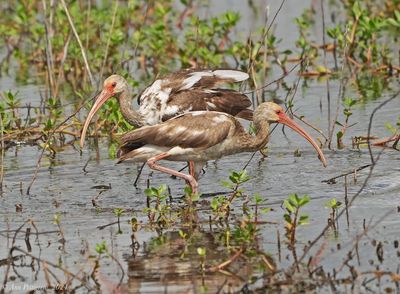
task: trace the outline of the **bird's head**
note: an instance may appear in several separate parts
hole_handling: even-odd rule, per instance
[[[104,81],[103,85],[103,89],[101,93],[99,94],[99,98],[103,93],[108,96],[108,98],[115,96],[121,93],[126,90],[129,86],[127,82],[122,76],[118,75],[111,75]]]
[[[129,89],[129,86],[126,80],[122,76],[116,75],[110,75],[104,82],[102,91],[96,96],[95,101],[88,115],[83,128],[80,143],[81,148],[83,148],[85,137],[87,130],[88,126],[96,112],[100,109],[102,105],[112,97],[117,96],[123,92]]]
[[[263,121],[267,121],[269,124],[274,123],[280,123],[285,125],[292,129],[309,141],[311,145],[315,148],[319,156],[319,158],[325,167],[327,166],[326,160],[322,151],[318,145],[306,131],[293,120],[287,116],[283,108],[275,103],[271,102],[266,102],[259,105],[259,106],[255,111],[254,116],[255,120]]]
[[[260,104],[258,108],[255,111],[254,116],[264,121],[267,121],[269,124],[274,123],[279,123],[282,118],[286,116],[285,112],[283,108],[277,104],[273,102],[267,102]]]

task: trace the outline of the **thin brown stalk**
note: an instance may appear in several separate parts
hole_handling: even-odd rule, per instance
[[[26,194],[27,192],[28,196],[31,188],[37,176],[39,169],[41,165],[41,161],[47,146],[54,135],[58,130],[60,128],[68,121],[73,117],[83,108],[85,104],[88,99],[85,99],[78,107],[76,111],[69,116],[50,132],[42,150],[39,156],[34,174],[28,186]]]
[[[281,248],[280,233],[278,228],[277,233],[277,239],[278,255],[278,259],[280,263],[281,261]]]
[[[321,130],[311,124],[312,123],[307,122],[303,116],[299,116],[293,113],[292,114],[292,115],[303,122],[303,123],[311,128],[320,134],[325,140],[326,142],[328,139]]]
[[[362,170],[366,168],[371,166],[371,164],[367,164],[352,170],[352,171],[341,174],[337,176],[331,178],[327,180],[322,180],[321,182],[330,184],[334,184],[336,181],[336,179],[349,175],[354,174],[354,173]]]
[[[100,76],[99,74],[100,80],[101,80],[105,66],[107,61],[109,48],[112,34],[113,32],[114,27],[117,13],[119,4],[119,1],[117,0],[115,4],[111,26],[109,32],[108,39],[106,45],[104,56],[102,64],[100,71]]]
[[[341,78],[340,82],[339,91],[337,98],[336,112],[335,115],[334,119],[332,121],[330,129],[329,127],[328,138],[329,138],[327,144],[329,146],[331,146],[334,130],[336,125],[335,123],[337,120],[339,115],[340,103],[342,100],[344,96],[345,92],[345,88],[349,79],[345,78]],[[345,37],[345,43],[343,51],[343,58],[341,70],[341,73],[344,73],[344,69],[346,64],[345,60],[347,55],[347,48],[348,44],[347,42],[347,38]],[[344,34],[344,36],[348,36],[347,35],[347,30]]]
[[[66,4],[65,1],[66,0],[61,0],[61,3],[66,14],[72,30],[77,41],[79,45],[84,62],[87,73],[88,73],[92,88],[95,89],[96,85],[91,72],[84,48],[77,32],[70,14]]]
[[[211,267],[209,270],[211,272],[216,272],[222,270],[233,262],[243,253],[243,249],[239,249],[234,255],[224,262],[216,266]]]
[[[125,59],[124,60],[125,49],[123,50],[121,58],[122,60],[119,66],[122,67],[126,64],[128,65],[128,69],[127,67],[128,73],[130,70],[129,65],[129,61],[136,57],[137,55],[139,45],[141,41],[142,35],[142,30],[147,21],[148,15],[149,14],[151,1],[148,1],[146,4],[146,10],[144,16],[143,22],[138,30],[138,34],[139,34],[138,40],[135,45],[133,52],[132,57]],[[127,45],[124,46],[127,47]]]
[[[52,43],[51,41],[54,34],[54,31],[52,26],[53,24],[53,17],[52,15],[53,11],[51,8],[50,11],[49,20],[47,17],[47,8],[46,1],[42,0],[42,4],[44,13],[44,21],[46,36],[46,54],[47,70],[49,83],[50,95],[53,96],[55,95],[54,91],[55,89],[55,84],[54,63],[54,59],[53,54]],[[50,1],[50,5],[53,6],[54,4],[54,0]]]
[[[250,94],[266,88],[269,86],[282,80],[286,77],[298,67],[303,61],[304,60],[301,60],[293,66],[289,71],[278,78],[264,85],[259,88],[256,87],[256,88],[250,91],[242,93],[245,94]]]
[[[92,0],[87,0],[87,5],[86,22],[86,27],[89,27],[90,23],[91,10]],[[85,42],[85,49],[88,50],[89,44],[89,30],[86,31]]]
[[[59,67],[59,71],[55,87],[55,94],[53,95],[57,96],[58,92],[59,86],[63,77],[64,77],[64,72],[63,68],[68,54],[68,49],[72,36],[73,35],[69,34],[66,41],[63,49],[63,53],[61,61]]]
[[[0,153],[1,151],[0,157],[1,161],[0,172],[0,192],[4,191],[3,190],[4,171],[4,157],[5,153],[4,138],[4,133],[3,118],[1,112],[0,115],[0,134],[1,138],[0,143]]]
[[[89,290],[91,290],[92,289],[88,286],[86,281],[78,276],[79,272],[76,274],[75,274],[60,266],[56,264],[49,261],[47,261],[39,257],[35,256],[24,250],[18,247],[14,247],[10,249],[11,255],[13,251],[18,251],[22,253],[27,256],[31,257],[32,259],[36,260],[41,263],[45,262],[46,264],[51,266],[63,272],[68,276],[80,282],[85,287]]]
[[[9,250],[8,257],[7,266],[5,272],[3,282],[3,284],[1,288],[0,293],[4,294],[4,289],[6,289],[6,287],[8,280],[9,273],[13,259],[12,253],[12,249]],[[30,220],[27,220],[21,225],[17,228],[12,239],[11,246],[11,248],[14,248],[18,233],[29,221]]]
[[[348,204],[348,208],[347,209],[351,207],[354,202],[358,197],[364,190],[368,182],[371,177],[377,161],[378,161],[384,149],[381,150],[379,154],[375,157],[373,155],[370,142],[369,141],[368,147],[371,160],[371,164],[369,173],[363,183],[359,190],[352,196]],[[319,240],[324,237],[326,232],[330,227],[328,223],[322,230],[318,236],[312,241],[310,243],[305,249],[302,255],[298,261],[301,263],[313,247],[317,244]],[[381,108],[388,103],[392,101],[400,95],[400,90],[393,95],[389,98],[384,101],[375,108],[371,114],[368,127],[368,136],[370,136],[372,127],[373,119],[376,112]],[[339,219],[345,212],[347,208],[343,208],[337,215],[335,221]]]
[[[271,22],[266,30],[265,29],[260,41],[261,43],[267,37],[270,30],[282,8],[286,0],[282,0],[281,4],[280,5]],[[249,64],[248,69],[248,73],[253,66],[254,60],[254,59],[251,59],[251,61]],[[256,57],[259,53],[261,49],[264,46],[260,46],[254,55]],[[267,25],[268,18],[267,16],[265,26]],[[263,43],[264,45],[264,42]]]
[[[347,174],[344,178],[344,182],[345,196],[344,198],[345,202],[346,222],[347,220],[347,228],[350,229],[349,218],[348,201],[348,189]]]

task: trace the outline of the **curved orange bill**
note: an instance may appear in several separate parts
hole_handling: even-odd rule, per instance
[[[316,150],[318,154],[319,158],[324,166],[325,167],[327,166],[327,162],[322,151],[315,141],[314,141],[308,133],[296,123],[293,120],[286,116],[287,115],[283,113],[279,115],[280,119],[277,121],[289,127],[300,134],[301,135],[308,140],[311,144]]]
[[[83,148],[86,134],[89,125],[94,115],[109,98],[114,94],[106,90],[103,90],[98,96],[87,117],[85,121],[81,136],[80,143],[81,150]]]

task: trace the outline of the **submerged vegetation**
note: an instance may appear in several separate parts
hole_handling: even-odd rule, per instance
[[[10,223],[6,212],[7,227],[1,226],[0,237],[8,240],[7,255],[0,257],[0,276],[4,276],[1,292],[7,292],[15,282],[40,281],[40,285],[30,290],[72,293],[82,291],[94,293],[139,289],[143,279],[149,276],[148,283],[171,279],[176,287],[192,283],[199,293],[272,293],[276,291],[295,293],[323,290],[339,293],[342,289],[399,292],[400,277],[383,251],[389,241],[372,240],[368,235],[386,216],[379,219],[362,218],[362,229],[345,244],[339,239],[351,225],[350,209],[355,199],[363,192],[382,152],[399,150],[400,118],[397,110],[391,120],[385,123],[387,137],[375,136],[371,128],[374,114],[385,104],[399,98],[400,50],[400,3],[396,0],[313,1],[313,5],[293,20],[300,34],[291,48],[284,48],[276,32],[279,22],[279,14],[286,1],[271,15],[259,15],[266,23],[250,35],[240,30],[241,13],[232,10],[210,15],[203,1],[31,1],[17,0],[1,3],[0,36],[0,75],[16,77],[18,84],[43,85],[30,98],[15,89],[2,89],[0,104],[1,155],[0,198],[13,193],[12,189],[3,184],[7,172],[6,159],[23,147],[35,145],[41,152],[26,194],[26,184],[19,182],[20,196],[28,194],[44,159],[48,158],[50,172],[59,156],[66,150],[79,156],[78,144],[85,111],[104,78],[113,73],[123,74],[138,94],[156,77],[181,68],[236,68],[249,73],[252,79],[240,89],[252,97],[254,104],[272,99],[286,106],[288,112],[318,132],[320,145],[338,156],[346,152],[360,156],[357,150],[368,150],[372,164],[351,166],[345,172],[323,182],[330,185],[343,184],[344,196],[319,195],[325,203],[317,207],[327,217],[321,221],[310,207],[314,200],[306,194],[280,191],[285,200],[274,204],[267,191],[261,192],[254,181],[255,176],[246,171],[250,161],[233,171],[221,185],[226,191],[194,196],[187,187],[181,200],[176,197],[166,183],[153,187],[149,179],[142,195],[145,200],[143,207],[109,207],[102,202],[112,185],[97,185],[98,193],[92,197],[90,218],[96,219],[97,228],[91,227],[88,231],[110,229],[111,239],[97,242],[82,241],[78,263],[71,265],[66,258],[78,233],[65,229],[64,216],[71,212],[62,211],[56,195],[51,201],[52,227],[39,225],[34,213],[25,214],[32,196],[17,199],[14,214],[26,217],[20,224]],[[116,99],[106,103],[99,113],[91,134],[97,160],[101,159],[98,142],[107,142],[108,156],[114,158],[119,134],[132,128],[121,115]],[[320,102],[321,114],[327,120],[318,125],[302,113],[301,102],[295,97],[300,85],[305,97],[314,78],[326,88],[324,107]],[[376,102],[369,126],[359,127],[354,111]],[[119,236],[130,239],[124,262],[113,250]],[[324,262],[330,254],[345,258],[328,265]],[[367,168],[369,172],[363,184],[358,181],[358,173]],[[46,245],[52,249],[54,260],[42,255]],[[98,219],[106,215],[111,223],[97,226]],[[374,252],[376,256],[360,254],[360,248]],[[268,155],[269,150],[262,150],[262,162]],[[380,146],[377,157],[370,149]],[[398,255],[398,239],[392,244]],[[257,187],[249,193],[248,184]],[[302,157],[300,150],[296,150],[295,157]],[[339,86],[334,92],[332,84]]]

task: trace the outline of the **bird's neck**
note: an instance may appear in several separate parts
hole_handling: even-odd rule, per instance
[[[125,120],[131,125],[137,128],[142,127],[144,123],[143,122],[143,118],[141,114],[133,107],[132,98],[131,92],[130,89],[127,89],[121,93],[118,100],[119,100],[120,108],[122,114]]]
[[[269,138],[269,123],[264,120],[259,120],[255,119],[254,122],[255,132],[255,136],[252,137],[251,142],[249,142],[252,150],[250,151],[256,151],[261,149],[265,147],[265,146],[268,142]]]

